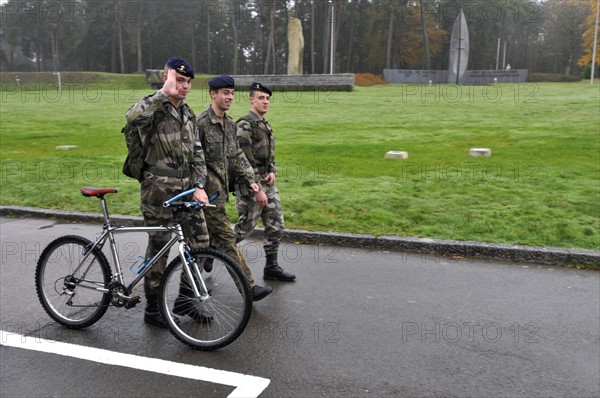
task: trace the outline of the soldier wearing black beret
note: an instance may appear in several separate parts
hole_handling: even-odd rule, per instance
[[[264,243],[263,247],[266,257],[263,278],[269,280],[274,280],[291,282],[297,279],[295,275],[282,269],[278,262],[278,252],[284,229],[284,220],[279,191],[275,183],[277,175],[275,161],[275,137],[272,129],[265,117],[270,108],[272,92],[268,87],[258,82],[254,82],[249,86],[250,96],[250,111],[237,121],[237,135],[239,144],[254,170],[256,180],[260,182],[262,190],[267,194],[268,206],[260,206],[244,187],[236,187],[236,206],[239,218],[234,230],[238,242],[250,237],[260,218],[264,227]]]
[[[255,91],[263,92],[269,95],[269,97],[272,97],[272,91],[266,86],[258,82],[255,82],[251,84],[249,88],[250,93],[252,93]]]

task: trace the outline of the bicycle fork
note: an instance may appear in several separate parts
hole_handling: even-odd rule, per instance
[[[180,242],[178,249],[180,257],[182,261],[182,266],[185,273],[190,284],[190,288],[193,292],[195,296],[199,298],[202,303],[209,299],[208,289],[201,275],[201,272],[197,260],[193,258],[187,246],[184,242]],[[202,290],[201,294],[199,287],[196,282],[198,282]],[[206,259],[202,260],[206,262]]]
[[[160,258],[167,255],[172,246],[178,242],[178,254],[182,263],[182,272],[184,272],[189,282],[190,288],[195,296],[203,302],[209,299],[208,289],[201,275],[201,269],[198,265],[197,261],[193,257],[189,248],[186,243],[183,231],[181,225],[179,223],[174,227],[168,227],[168,230],[174,234],[170,241],[152,258],[146,267],[129,285],[123,293],[129,294],[140,281],[152,268]],[[156,227],[156,231],[165,232],[165,227]],[[116,264],[120,277],[120,265],[117,258]],[[146,231],[155,228],[145,228]],[[109,236],[113,235],[109,233]]]

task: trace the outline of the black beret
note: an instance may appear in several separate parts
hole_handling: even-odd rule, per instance
[[[169,69],[173,69],[179,74],[183,76],[188,77],[194,79],[194,73],[193,69],[186,61],[181,58],[177,57],[172,57],[167,60],[166,65]]]
[[[272,96],[272,91],[266,86],[258,82],[255,82],[250,85],[250,91],[258,91],[263,92],[269,95],[270,96]]]
[[[223,88],[235,88],[235,82],[233,78],[231,76],[227,75],[222,75],[220,76],[214,77],[212,78],[208,81],[208,85],[210,89],[217,90]]]

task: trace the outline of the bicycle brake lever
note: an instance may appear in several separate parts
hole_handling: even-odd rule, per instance
[[[208,203],[210,204],[205,204],[197,202],[190,202],[188,203],[190,204],[185,206],[194,207],[195,210],[199,210],[208,207],[216,207],[215,205]]]

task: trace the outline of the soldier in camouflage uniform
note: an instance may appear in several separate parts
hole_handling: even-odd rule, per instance
[[[266,264],[264,270],[264,279],[284,281],[295,281],[296,275],[285,271],[279,266],[277,261],[279,246],[284,231],[284,218],[278,189],[275,184],[276,177],[275,154],[275,140],[272,129],[264,115],[268,112],[272,93],[270,89],[260,83],[254,83],[250,84],[250,110],[248,114],[237,121],[237,133],[239,144],[254,170],[256,180],[260,182],[261,188],[266,192],[269,204],[265,207],[259,205],[243,186],[236,187],[236,206],[239,217],[234,229],[237,243],[250,236],[257,224],[260,217],[264,227]]]
[[[162,203],[177,194],[196,186],[193,200],[208,204],[207,196],[203,188],[206,182],[207,171],[202,146],[198,139],[194,113],[185,102],[194,75],[193,70],[186,61],[179,58],[170,58],[166,63],[164,77],[165,85],[154,94],[144,98],[129,108],[126,114],[127,123],[138,127],[144,148],[148,148],[144,156],[145,167],[140,189],[141,209],[146,226],[155,226],[166,225],[173,222],[172,210],[163,207]],[[163,257],[144,278],[144,289],[147,300],[144,319],[146,323],[161,327],[168,327],[159,312],[158,303],[159,285],[166,266],[167,257]],[[188,211],[184,213],[182,227],[192,249],[208,247],[209,237],[202,211]],[[170,240],[170,233],[150,233],[145,257],[153,256]]]
[[[240,264],[250,283],[254,301],[260,300],[272,292],[272,288],[256,285],[252,274],[237,244],[226,213],[225,204],[228,199],[230,181],[236,181],[246,187],[256,199],[256,201],[264,206],[267,202],[266,196],[254,179],[254,173],[238,144],[234,121],[225,113],[229,109],[234,96],[234,79],[227,75],[211,78],[208,83],[211,100],[211,105],[197,117],[197,124],[200,140],[204,149],[208,174],[206,189],[207,194],[211,197],[218,193],[220,197],[212,202],[217,207],[207,208],[204,212],[210,238],[210,246],[229,255]]]

